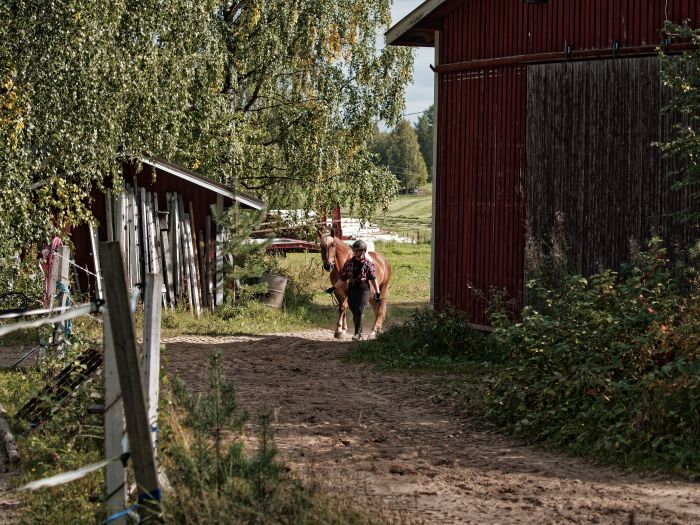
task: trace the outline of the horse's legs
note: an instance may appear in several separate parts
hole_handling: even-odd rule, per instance
[[[382,283],[380,286],[381,301],[378,305],[372,296],[371,303],[375,316],[375,323],[369,335],[369,338],[374,338],[381,331],[386,314],[388,290],[388,284]]]
[[[340,339],[344,338],[347,332],[347,327],[346,314],[348,306],[347,300],[346,296],[339,299],[338,318],[334,337]]]

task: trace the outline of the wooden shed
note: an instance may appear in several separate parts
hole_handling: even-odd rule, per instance
[[[654,231],[673,244],[684,244],[693,237],[689,227],[674,219],[673,212],[690,207],[688,195],[672,191],[667,173],[676,167],[652,143],[669,137],[671,122],[661,109],[670,96],[661,85],[659,47],[672,54],[688,49],[683,43],[671,41],[662,31],[665,20],[693,25],[700,21],[699,0],[489,0],[426,0],[385,34],[389,45],[435,47],[435,137],[433,258],[431,296],[435,305],[450,303],[467,312],[474,322],[485,323],[489,290],[505,290],[520,307],[523,300],[526,243],[541,244],[550,236],[556,216],[562,217],[575,269],[587,275],[603,267],[615,267],[629,256],[630,239],[642,245]]]
[[[221,212],[237,201],[243,208],[262,210],[265,203],[251,196],[234,192],[226,186],[203,177],[195,172],[162,159],[143,157],[138,168],[135,164],[124,164],[123,172],[124,188],[110,189],[105,192],[93,191],[91,209],[98,227],[82,226],[74,230],[71,236],[76,249],[75,258],[77,265],[99,275],[99,261],[95,258],[97,241],[120,241],[129,285],[133,287],[143,282],[146,273],[160,271],[164,277],[163,299],[166,306],[186,304],[197,314],[204,307],[210,307],[221,303],[223,299],[221,268],[223,254],[217,253],[216,244],[219,232],[212,214],[212,205]],[[99,296],[99,289],[96,279],[85,272],[79,272],[77,280],[83,292]]]

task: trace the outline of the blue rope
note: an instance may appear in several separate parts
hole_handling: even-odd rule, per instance
[[[116,513],[110,516],[103,521],[101,525],[105,525],[111,523],[125,516],[134,517],[133,515],[138,507],[138,504],[136,504],[122,511]],[[138,519],[138,516],[135,518]]]

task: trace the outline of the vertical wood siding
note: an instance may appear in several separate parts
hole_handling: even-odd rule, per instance
[[[672,245],[685,245],[694,238],[690,227],[674,218],[673,213],[692,207],[688,192],[673,191],[667,174],[672,168],[652,143],[664,139],[671,128],[668,117],[663,117],[660,110],[669,94],[661,88],[659,59],[654,57],[528,66],[527,133],[527,211],[530,233],[535,241],[540,243],[552,233],[555,212],[563,212],[565,229],[575,267],[578,272],[588,275],[602,268],[616,268],[629,257],[629,243],[631,239],[643,245],[653,234],[659,234]]]
[[[450,303],[467,312],[474,323],[485,323],[486,299],[492,288],[504,290],[520,304],[522,300],[524,235],[524,191],[525,70],[522,65],[473,71],[441,74],[439,80],[440,111],[438,117],[439,176],[435,182],[436,200],[435,219],[437,223],[435,271],[435,298],[439,305]]]
[[[531,210],[536,211],[536,235],[543,236],[554,210],[566,208],[570,212],[569,227],[582,238],[576,241],[580,271],[591,271],[599,263],[613,266],[625,256],[628,236],[644,239],[653,227],[685,239],[683,227],[669,223],[665,207],[676,209],[683,204],[681,195],[670,194],[665,165],[651,145],[669,125],[659,115],[658,61],[637,58],[537,67],[528,81],[524,65],[438,73],[437,171],[434,183],[436,221],[434,279],[436,305],[451,303],[468,313],[474,322],[485,322],[485,298],[491,288],[504,289],[521,305],[523,289],[525,230],[525,186],[530,184],[531,173],[525,173],[525,143],[528,82],[533,82],[529,130],[528,159],[535,178],[529,200]],[[660,44],[664,19],[700,25],[700,0],[553,0],[540,4],[526,4],[524,0],[454,0],[441,23],[439,63],[445,65],[484,59],[563,51],[568,44],[573,50],[610,49],[616,41],[624,47]],[[584,254],[584,247],[606,246]],[[555,67],[565,76],[557,81]]]
[[[561,52],[568,44],[573,50],[596,49],[610,49],[616,41],[624,47],[661,44],[660,31],[666,18],[677,23],[690,18],[690,23],[697,26],[700,22],[700,0],[552,0],[539,4],[526,4],[524,0],[468,0],[460,2],[444,19],[440,64],[446,64],[480,59],[495,58],[538,53]]]

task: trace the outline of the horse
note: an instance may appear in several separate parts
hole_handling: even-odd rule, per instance
[[[330,278],[331,284],[335,284],[339,278],[344,263],[353,256],[352,248],[334,235],[334,231],[332,227],[330,233],[319,232],[321,253],[324,270],[330,272]],[[385,257],[375,252],[368,252],[365,256],[374,263],[376,268],[376,277],[380,290],[381,301],[378,305],[371,293],[370,302],[375,315],[375,322],[368,338],[373,338],[381,331],[386,314],[389,285],[392,272],[391,265]],[[340,287],[336,288],[335,293],[338,300],[338,318],[334,337],[340,339],[344,338],[347,333],[347,322],[346,315],[348,307],[347,292],[347,281]]]

